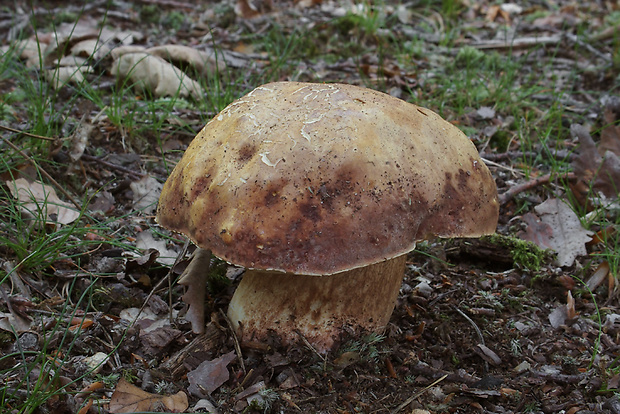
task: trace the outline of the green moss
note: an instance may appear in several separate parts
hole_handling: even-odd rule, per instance
[[[10,332],[2,330],[0,330],[0,348],[3,348],[9,344],[14,343],[15,339],[15,336]]]
[[[208,276],[207,289],[210,294],[215,294],[222,291],[231,284],[231,282],[226,275],[226,272],[228,268],[228,264],[220,259],[215,258],[213,262],[209,271]]]
[[[481,65],[485,59],[485,53],[480,50],[470,46],[465,46],[459,50],[456,56],[455,61],[455,66],[458,68],[463,68]]]
[[[177,11],[173,11],[164,17],[162,21],[163,26],[169,29],[176,31],[180,30],[186,23],[186,18],[185,14]]]
[[[161,13],[159,7],[155,5],[145,5],[140,9],[139,13],[141,21],[152,23],[158,23],[161,17]]]
[[[489,242],[502,246],[508,249],[512,257],[514,266],[517,267],[533,271],[538,271],[544,263],[551,262],[554,255],[552,251],[542,249],[533,243],[514,237],[496,234],[487,237]]]

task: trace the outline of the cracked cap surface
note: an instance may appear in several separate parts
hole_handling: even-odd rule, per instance
[[[390,259],[413,250],[417,241],[431,237],[475,237],[495,232],[499,208],[496,185],[473,144],[459,129],[429,110],[376,91],[351,85],[278,82],[261,86],[227,106],[199,132],[166,182],[159,201],[157,219],[162,226],[186,235],[200,247],[231,263],[249,268],[310,275],[327,275]]]

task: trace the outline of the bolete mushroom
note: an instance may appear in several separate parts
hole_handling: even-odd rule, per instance
[[[200,247],[233,264],[247,268],[229,306],[228,314],[242,340],[261,340],[275,333],[287,344],[303,336],[321,352],[329,351],[345,327],[375,331],[383,330],[391,317],[404,274],[406,254],[414,249],[417,241],[431,237],[475,237],[495,232],[498,216],[497,187],[472,142],[457,128],[432,111],[373,90],[350,85],[279,82],[262,85],[226,107],[199,132],[164,185],[157,212],[158,222],[164,227],[185,234]]]

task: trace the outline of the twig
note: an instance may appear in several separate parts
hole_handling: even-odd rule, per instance
[[[482,346],[486,346],[485,344],[484,337],[480,329],[474,321],[466,314],[458,308],[459,307],[454,306],[454,309],[471,324],[474,328],[477,334],[479,341],[479,342]],[[485,367],[485,371],[486,373],[489,369],[488,362],[484,360]]]
[[[0,125],[0,129],[4,129],[4,130],[18,134],[24,135],[29,137],[43,140],[52,141],[56,141],[56,138],[43,136],[29,133],[12,128],[6,126]]]
[[[416,364],[410,367],[411,373],[421,375],[428,378],[439,378],[440,376],[447,375],[447,381],[461,383],[471,386],[481,380],[479,378],[474,376],[466,373],[458,372],[451,372],[444,370],[434,368],[423,362],[419,361]]]
[[[195,4],[191,3],[182,2],[171,0],[141,0],[138,2],[148,5],[156,5],[162,7],[169,7],[177,9],[193,10],[195,8]]]
[[[551,36],[529,37],[515,38],[508,40],[489,40],[468,44],[471,46],[480,49],[501,49],[510,48],[514,49],[532,47],[540,45],[557,44],[561,42],[562,36]]]
[[[390,413],[392,414],[396,414],[408,405],[414,400],[419,397],[428,390],[432,387],[436,385],[443,380],[448,377],[448,374],[446,374],[441,377],[426,387],[415,394],[409,398]]]
[[[570,33],[563,33],[565,38],[569,40],[569,41],[587,49],[588,51],[608,63],[612,62],[611,56],[606,55],[595,48],[589,44],[581,40],[576,36]]]
[[[58,188],[61,193],[76,207],[78,211],[82,211],[82,206],[54,179],[39,165],[29,156],[16,146],[9,140],[5,138],[0,136],[0,138],[23,157],[30,163],[57,188]]]
[[[590,37],[591,42],[592,41],[604,41],[612,38],[617,35],[618,32],[620,32],[620,24],[616,24],[615,26],[612,26],[605,29],[601,32]]]
[[[577,156],[575,153],[564,150],[557,150],[549,149],[549,152],[545,151],[540,153],[533,151],[509,151],[501,153],[481,153],[480,157],[490,161],[497,161],[510,160],[522,158],[534,158],[540,155],[547,158],[551,158],[559,160],[564,160],[573,161]]]
[[[589,373],[571,374],[563,374],[552,372],[548,373],[540,371],[534,370],[530,371],[532,375],[557,382],[567,384],[576,384],[589,377]]]
[[[457,307],[455,305],[454,309],[470,323],[474,328],[478,336],[479,340],[482,345],[485,345],[484,338],[481,331],[474,321],[467,315]]]
[[[221,315],[226,322],[233,336],[234,346],[244,374],[247,374],[245,366],[243,361],[243,357],[239,341],[234,328],[231,321],[221,308],[219,310]]]
[[[81,159],[88,161],[97,162],[107,167],[132,175],[139,177],[144,177],[148,175],[148,174],[137,172],[127,168],[101,159],[87,154],[82,154]]]
[[[499,196],[500,205],[504,205],[518,194],[525,191],[529,190],[538,186],[549,183],[554,175],[550,174],[546,174],[521,184],[516,185],[510,188],[500,195]],[[564,173],[561,177],[567,180],[575,180],[577,177],[575,173]]]
[[[323,361],[324,370],[326,369],[327,359],[319,353],[298,329],[294,330],[300,337],[306,346]]]

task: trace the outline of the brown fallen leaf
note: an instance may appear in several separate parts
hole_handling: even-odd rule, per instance
[[[204,303],[207,281],[206,275],[210,267],[211,259],[211,252],[203,249],[196,249],[191,259],[190,263],[180,276],[178,283],[187,287],[186,293],[182,297],[183,302],[189,306],[188,311],[185,316],[185,319],[190,322],[194,333],[203,333],[205,330],[204,307]]]
[[[182,332],[171,327],[165,326],[162,327],[158,327],[149,331],[144,333],[140,332],[140,337],[145,353],[153,355],[161,355],[169,345],[183,335]]]
[[[557,253],[556,263],[560,266],[571,266],[577,256],[587,255],[586,243],[590,241],[594,233],[583,228],[579,218],[571,208],[561,200],[554,198],[545,201],[534,208],[538,218],[529,215],[524,216],[524,222],[527,216],[528,228],[518,236],[525,240],[533,242],[543,249],[550,248]]]
[[[607,107],[604,112],[603,119],[606,125],[601,131],[601,139],[598,146],[599,153],[603,155],[608,151],[612,152],[616,155],[620,156],[620,125],[616,125],[616,116],[611,107]]]
[[[183,412],[189,407],[187,395],[182,391],[170,396],[166,396],[149,393],[133,385],[121,378],[116,387],[109,404],[109,412],[114,413],[156,412],[166,412],[178,413]]]
[[[28,331],[31,329],[32,321],[24,317],[15,314],[0,312],[0,329],[8,332],[12,332],[14,331],[20,333]]]
[[[596,290],[601,283],[607,278],[610,272],[610,267],[608,261],[604,261],[600,263],[596,270],[588,280],[587,279],[586,285],[590,291]]]
[[[201,398],[205,398],[222,385],[228,380],[230,375],[227,366],[231,362],[236,358],[235,352],[232,351],[213,360],[202,362],[195,370],[188,372],[187,377],[190,384],[188,390],[191,394]]]
[[[237,0],[234,10],[237,15],[242,18],[247,19],[251,19],[260,16],[273,10],[273,4],[272,0]]]
[[[153,93],[156,97],[171,96],[175,96],[186,97],[191,96],[197,99],[203,96],[204,91],[200,84],[187,76],[183,71],[159,57],[143,52],[137,52],[124,54],[115,61],[112,67],[111,73],[121,78],[127,78],[133,83],[140,87]]]
[[[145,175],[137,181],[130,182],[130,189],[132,190],[133,198],[133,205],[134,209],[148,215],[153,213],[163,186],[158,180],[151,176]]]
[[[501,358],[492,350],[483,344],[476,344],[473,349],[475,353],[479,355],[482,359],[494,366],[498,366],[502,364]]]
[[[570,290],[569,292],[568,290],[567,295],[566,314],[568,319],[572,319],[576,317],[577,313],[575,307],[575,301]]]
[[[204,51],[198,50],[188,46],[170,44],[147,48],[145,52],[163,59],[174,64],[178,62],[182,62],[191,66],[199,73],[205,75],[216,72],[216,70],[224,70],[226,66],[222,57],[216,55],[215,51],[211,50]]]
[[[57,195],[54,189],[38,181],[31,182],[22,177],[12,181],[5,182],[11,193],[19,202],[22,212],[33,217],[40,217],[51,223],[60,224],[68,224],[73,222],[80,216],[80,212],[75,210],[72,205],[61,200]]]
[[[613,135],[616,131],[609,130],[606,134],[605,143],[602,147],[598,148],[588,130],[583,125],[573,124],[571,127],[571,133],[578,138],[580,145],[578,151],[578,155],[575,159],[572,164],[579,181],[582,185],[572,190],[582,205],[586,205],[585,197],[591,188],[594,192],[594,195],[601,194],[610,199],[616,198],[620,187],[620,159],[614,151],[617,144]]]
[[[63,66],[45,71],[45,79],[51,84],[54,89],[59,89],[70,83],[76,85],[80,84],[85,81],[84,73],[92,72],[91,68],[74,66]]]

